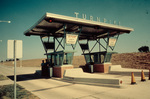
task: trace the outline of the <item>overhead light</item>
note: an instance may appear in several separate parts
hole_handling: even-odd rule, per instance
[[[11,23],[11,21],[8,21],[8,23]]]
[[[0,22],[12,23],[10,22],[12,21],[4,21],[0,20]]]

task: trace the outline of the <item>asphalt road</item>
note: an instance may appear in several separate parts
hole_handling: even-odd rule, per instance
[[[137,83],[136,85],[132,85],[130,84],[131,80],[131,77],[130,76],[116,75],[111,74],[112,75],[111,76],[119,78],[123,80],[123,83],[121,88],[117,88],[101,86],[94,85],[89,85],[85,83],[83,84],[78,84],[67,81],[65,81],[59,78],[48,78],[50,79],[44,78],[39,78],[34,75],[35,71],[40,69],[40,67],[17,67],[17,79],[18,77],[17,83],[19,84],[37,96],[42,99],[150,99],[150,80],[144,81],[146,82],[140,82],[141,78],[136,76],[135,78]],[[0,65],[0,74],[6,75],[7,76],[13,80],[13,67],[5,66]],[[110,75],[110,74],[99,74],[102,75]]]

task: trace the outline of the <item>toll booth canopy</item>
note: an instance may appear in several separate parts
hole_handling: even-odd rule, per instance
[[[100,63],[108,62],[110,61],[110,57],[112,53],[108,52],[108,48],[109,49],[113,50],[120,34],[129,33],[134,30],[131,28],[125,27],[118,25],[95,21],[72,17],[61,15],[50,13],[46,13],[39,21],[29,29],[23,33],[25,34],[23,35],[30,36],[34,35],[36,36],[40,36],[42,42],[45,50],[45,54],[49,60],[52,65],[57,66],[67,64],[72,64],[72,60],[76,46],[77,42],[78,42],[83,52],[83,54],[87,63],[89,62]],[[93,48],[94,49],[96,45],[99,45],[99,49],[95,52],[93,52]],[[92,47],[89,47],[89,42],[91,42],[91,40],[95,42]],[[105,44],[102,44],[102,39]],[[87,41],[83,43],[82,42],[82,41]],[[66,51],[64,50],[68,50],[68,52]]]

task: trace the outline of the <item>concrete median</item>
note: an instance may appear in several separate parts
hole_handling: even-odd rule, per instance
[[[122,80],[117,78],[113,78],[108,75],[94,74],[86,73],[85,74],[81,68],[76,68],[74,69],[69,69],[65,70],[64,77],[63,79],[66,80],[72,81],[74,83],[89,84],[95,85],[108,86],[116,87],[120,87],[120,86],[122,82]]]

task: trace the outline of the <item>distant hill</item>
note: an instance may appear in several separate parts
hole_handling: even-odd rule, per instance
[[[113,53],[112,58],[111,60],[112,64],[117,65],[122,65],[122,67],[127,68],[131,68],[146,69],[150,69],[150,52],[146,53],[141,53],[137,52],[139,53],[128,53],[114,54]],[[17,66],[20,66],[20,62],[24,67],[27,66],[40,66],[43,59],[32,59],[28,60],[22,60],[22,63],[21,61],[17,61]],[[74,56],[73,61],[73,66],[75,67],[84,66],[86,63],[84,59],[84,56]],[[12,66],[13,66],[13,62],[12,61],[10,62],[4,62],[3,65]]]
[[[145,69],[150,69],[150,52],[145,53],[145,52],[140,52],[136,53],[129,53],[115,54],[112,55],[112,59],[111,60],[112,64],[119,64],[123,67],[126,68],[130,68]]]

